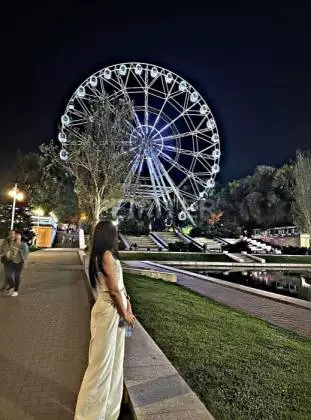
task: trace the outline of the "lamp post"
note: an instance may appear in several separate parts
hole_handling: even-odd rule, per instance
[[[12,212],[11,221],[11,230],[13,230],[14,225],[15,213],[16,205],[16,201],[22,201],[24,198],[24,194],[18,190],[17,184],[15,184],[14,188],[8,193],[11,198],[13,198]]]

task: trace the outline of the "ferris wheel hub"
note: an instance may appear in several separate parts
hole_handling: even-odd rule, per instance
[[[162,152],[163,148],[163,139],[161,133],[155,127],[145,124],[147,125],[139,125],[133,129],[131,134],[130,143],[133,149],[138,153],[145,158],[148,158],[155,154],[157,157]]]

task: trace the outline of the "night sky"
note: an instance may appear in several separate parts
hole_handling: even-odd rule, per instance
[[[310,13],[305,9],[280,7],[256,9],[235,6],[231,9],[212,6],[200,1],[188,2],[187,9],[179,2],[142,1],[138,2],[105,1],[89,2],[47,3],[40,9],[12,2],[7,8],[7,14],[2,14],[1,30],[1,136],[0,171],[4,169],[19,147],[24,151],[36,151],[38,144],[56,137],[59,118],[67,101],[76,87],[93,72],[107,65],[123,61],[144,61],[160,65],[176,72],[192,83],[207,100],[216,118],[220,131],[223,157],[219,179],[224,181],[250,174],[257,164],[279,165],[294,157],[296,149],[311,149],[310,123],[311,75],[311,36]]]

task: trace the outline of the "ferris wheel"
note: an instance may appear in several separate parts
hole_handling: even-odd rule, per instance
[[[58,137],[62,145],[60,155],[63,160],[67,160],[68,154],[66,150],[67,135],[74,127],[75,131],[91,117],[91,102],[107,94],[110,100],[121,99],[129,100],[133,103],[134,115],[129,139],[134,156],[125,181],[125,197],[123,203],[130,201],[145,206],[170,209],[177,206],[180,210],[179,216],[180,220],[188,219],[193,223],[193,213],[198,209],[198,202],[206,196],[209,190],[215,186],[215,178],[219,170],[220,146],[218,129],[212,113],[206,102],[196,89],[183,78],[164,68],[151,64],[136,62],[129,62],[109,66],[93,74],[80,85],[71,97],[61,118],[61,130]]]

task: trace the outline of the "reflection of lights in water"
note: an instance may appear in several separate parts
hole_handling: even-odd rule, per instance
[[[311,280],[309,284],[302,280],[305,278],[299,273],[287,273],[276,271],[231,271],[214,271],[212,272],[204,270],[197,271],[193,270],[207,276],[214,277],[224,280],[244,285],[258,289],[267,290],[277,294],[284,294],[290,296],[295,296],[300,299],[311,300]],[[306,289],[310,288],[310,296]]]

